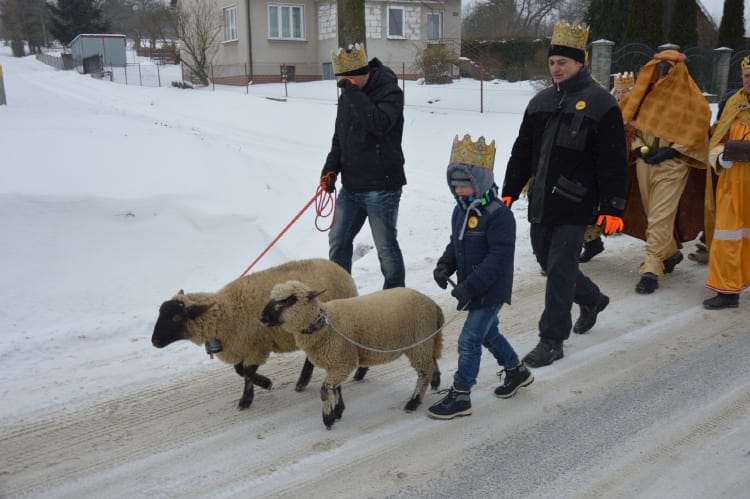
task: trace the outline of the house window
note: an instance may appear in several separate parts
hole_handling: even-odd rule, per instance
[[[427,14],[427,41],[438,41],[442,39],[442,26],[443,12],[432,12]]]
[[[303,6],[278,4],[268,4],[268,11],[269,33],[269,39],[304,39],[304,32],[303,28],[304,22],[304,15]]]
[[[224,35],[225,41],[230,41],[237,40],[236,15],[236,6],[224,8]]]
[[[404,22],[405,18],[405,9],[402,7],[388,7],[388,16],[387,20],[388,38],[405,38]]]

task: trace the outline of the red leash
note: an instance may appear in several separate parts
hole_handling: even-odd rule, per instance
[[[300,217],[308,208],[312,203],[316,201],[316,213],[315,226],[319,231],[324,232],[330,229],[332,224],[325,228],[319,227],[319,219],[324,218],[335,214],[335,188],[333,193],[326,192],[321,186],[318,186],[314,195],[286,226],[282,230],[250,264],[242,273],[239,277],[244,277],[250,270],[273,246]]]

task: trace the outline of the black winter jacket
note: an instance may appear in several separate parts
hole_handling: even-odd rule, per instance
[[[324,175],[331,171],[340,173],[343,186],[349,191],[356,192],[379,190],[395,190],[406,184],[404,168],[404,158],[401,145],[404,121],[403,114],[404,97],[395,74],[376,58],[369,62],[370,74],[368,82],[362,90],[349,86],[340,94],[332,145],[321,174]]]
[[[622,116],[615,98],[592,79],[588,71],[584,68],[571,78],[539,92],[528,105],[506,169],[502,195],[517,199],[526,183],[529,182],[528,222],[549,225],[589,225],[598,213],[623,216],[627,170],[625,136]]]

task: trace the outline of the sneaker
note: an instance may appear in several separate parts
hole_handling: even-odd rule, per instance
[[[590,330],[595,325],[598,314],[606,308],[610,301],[608,296],[600,293],[597,301],[589,305],[580,304],[580,315],[573,327],[573,332],[577,334],[583,334]]]
[[[642,275],[640,280],[635,287],[635,291],[640,294],[650,294],[654,292],[658,287],[658,276],[655,274],[649,272]]]
[[[682,253],[679,251],[663,261],[664,267],[664,273],[667,274],[672,273],[676,265],[680,263],[684,258]]]
[[[589,261],[595,256],[604,251],[604,246],[601,238],[600,237],[591,241],[584,243],[584,250],[579,257],[579,262],[584,263]]]
[[[504,382],[502,385],[495,389],[495,396],[499,398],[509,398],[515,395],[521,387],[525,387],[533,383],[534,379],[533,375],[523,363],[520,363],[517,367],[504,370],[505,374]],[[497,373],[499,377],[503,371]]]
[[[536,347],[523,358],[523,363],[533,368],[545,366],[550,364],[564,356],[563,351],[563,344],[562,340],[558,340],[543,338],[542,337]]]
[[[467,416],[472,414],[470,396],[470,390],[462,387],[458,388],[454,384],[451,388],[438,391],[439,394],[447,394],[443,399],[431,406],[428,410],[428,415],[433,418],[446,420],[461,416]]]
[[[739,294],[722,293],[718,293],[715,297],[703,301],[703,305],[705,309],[714,310],[722,309],[727,308],[738,308],[738,302]]]

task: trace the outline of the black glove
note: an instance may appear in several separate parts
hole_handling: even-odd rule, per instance
[[[433,272],[433,277],[438,286],[442,289],[446,289],[448,282],[449,274],[447,270],[444,266],[437,266]]]
[[[320,181],[320,188],[326,192],[330,193],[334,192],[336,180],[337,176],[335,172],[329,170],[329,172],[321,176]]]
[[[458,308],[463,309],[469,304],[472,298],[471,294],[468,291],[463,284],[459,284],[451,291],[451,295],[458,300]]]
[[[353,84],[351,80],[347,78],[343,78],[337,82],[337,86],[343,90],[343,91],[347,91],[354,90],[358,88],[357,86]]]
[[[680,155],[680,153],[674,149],[670,147],[666,147],[664,148],[657,148],[651,150],[650,154],[643,156],[644,161],[649,164],[654,165],[659,163],[667,159],[671,159]]]

